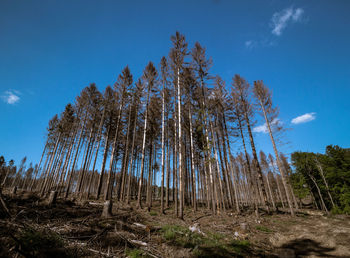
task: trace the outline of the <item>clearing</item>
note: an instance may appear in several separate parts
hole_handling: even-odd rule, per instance
[[[0,225],[0,257],[350,257],[350,216],[326,216],[319,211],[309,210],[300,210],[294,218],[282,211],[269,215],[262,213],[258,220],[251,211],[246,211],[239,215],[233,212],[226,212],[214,216],[207,210],[203,208],[195,213],[189,208],[185,208],[185,220],[176,219],[173,207],[166,210],[166,215],[160,215],[159,210],[159,203],[153,203],[154,208],[150,211],[134,209],[134,202],[129,205],[117,202],[113,203],[113,216],[109,218],[101,218],[103,202],[94,200],[89,201],[67,200],[58,199],[56,205],[48,206],[45,201],[32,193],[24,192],[19,192],[15,197],[5,193],[4,197],[12,215],[12,219],[5,219],[1,214]]]

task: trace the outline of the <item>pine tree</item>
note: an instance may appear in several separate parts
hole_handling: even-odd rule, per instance
[[[236,101],[237,106],[242,112],[248,133],[253,157],[253,166],[257,172],[258,180],[258,184],[261,189],[263,197],[264,206],[269,212],[269,207],[267,201],[267,196],[264,184],[263,179],[262,171],[257,157],[257,154],[251,128],[251,119],[253,116],[253,108],[249,98],[249,84],[243,78],[236,74],[233,79],[232,90],[232,94],[235,94],[237,97],[237,103]]]
[[[179,218],[183,220],[183,210],[184,186],[183,163],[183,159],[182,155],[183,150],[182,147],[183,143],[182,132],[182,114],[181,110],[182,104],[182,93],[181,88],[182,88],[180,76],[184,65],[184,60],[187,54],[187,44],[185,40],[185,37],[178,32],[173,36],[171,36],[171,40],[173,44],[173,48],[171,50],[169,55],[171,62],[171,66],[173,73],[175,92],[177,107],[177,125],[176,129],[177,133],[177,142],[178,158],[179,168],[178,172],[179,178]]]
[[[262,81],[255,81],[253,91],[255,96],[258,101],[261,110],[265,119],[267,127],[274,150],[277,164],[279,170],[282,177],[282,181],[285,189],[286,189],[286,193],[288,204],[290,209],[290,213],[294,216],[294,212],[291,200],[290,193],[287,181],[279,156],[273,135],[273,132],[271,126],[274,125],[278,126],[278,120],[276,120],[278,115],[278,110],[272,107],[272,103],[271,94],[268,89],[263,83]]]
[[[113,165],[117,163],[119,149],[117,143],[118,145],[118,139],[119,133],[121,129],[121,122],[122,114],[125,102],[128,96],[128,90],[131,85],[133,81],[132,75],[128,66],[123,69],[121,76],[120,74],[117,81],[114,86],[116,90],[118,98],[119,106],[117,116],[116,128],[113,143],[108,174],[107,183],[105,190],[104,197],[105,200],[109,200],[112,198],[113,186],[113,178],[114,180],[113,171]]]
[[[147,93],[145,110],[144,119],[143,138],[142,147],[142,151],[141,158],[142,156],[141,165],[140,176],[138,186],[137,208],[141,208],[141,200],[142,196],[141,195],[143,179],[144,171],[145,154],[146,140],[146,134],[147,130],[149,106],[151,91],[157,82],[157,72],[152,62],[149,62],[144,71],[143,76],[144,83],[147,88]]]

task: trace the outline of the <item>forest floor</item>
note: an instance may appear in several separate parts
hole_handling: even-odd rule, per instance
[[[299,210],[294,218],[284,212],[280,212],[269,215],[262,211],[258,220],[252,211],[246,211],[241,214],[227,211],[214,216],[207,210],[203,208],[195,213],[189,207],[184,210],[184,220],[176,219],[173,208],[167,209],[165,215],[159,214],[159,203],[154,203],[154,207],[149,213],[146,209],[140,210],[134,208],[134,202],[130,205],[114,202],[113,207],[113,216],[109,218],[101,218],[103,202],[94,200],[88,201],[67,200],[58,199],[56,205],[48,206],[45,200],[39,198],[35,194],[20,192],[13,196],[5,192],[4,197],[13,218],[4,218],[2,213],[0,220],[0,257],[289,257],[350,257],[350,216],[326,216],[319,211],[309,210]]]

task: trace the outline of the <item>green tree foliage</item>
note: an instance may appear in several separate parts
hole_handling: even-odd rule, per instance
[[[350,149],[342,148],[338,146],[328,145],[325,154],[319,154],[304,152],[294,152],[292,155],[292,163],[295,169],[295,173],[292,174],[292,184],[296,195],[300,198],[306,197],[311,191],[320,207],[322,207],[321,202],[320,203],[322,197],[328,210],[332,210],[333,213],[343,213],[350,214]],[[317,190],[316,183],[321,191],[321,197]],[[331,197],[335,204],[333,208]],[[323,172],[324,178],[321,176]]]

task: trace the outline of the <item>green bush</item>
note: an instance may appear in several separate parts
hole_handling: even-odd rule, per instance
[[[161,231],[165,240],[169,242],[174,245],[183,247],[188,248],[193,248],[202,243],[203,243],[203,238],[200,234],[192,232],[188,229],[184,227],[176,225],[167,225],[162,227]]]
[[[348,205],[350,204],[346,205],[344,209],[343,208],[343,213],[349,215],[350,215],[350,205]]]
[[[336,215],[337,214],[342,214],[343,212],[338,206],[334,206],[336,207],[332,208],[331,213],[332,214]]]
[[[135,248],[136,249],[126,249],[126,255],[130,258],[134,258],[145,257],[145,255],[143,251],[139,249]]]

